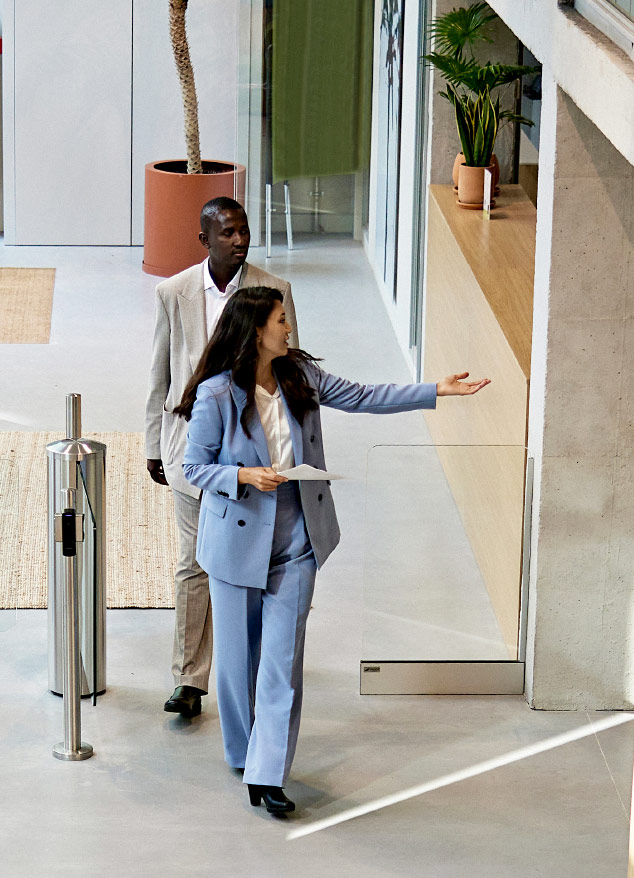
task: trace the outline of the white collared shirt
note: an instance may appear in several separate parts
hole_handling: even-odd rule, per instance
[[[278,386],[274,394],[270,394],[264,387],[256,384],[255,391],[255,402],[265,435],[272,468],[277,472],[284,471],[295,466],[295,462],[289,424]]]
[[[206,329],[207,327],[207,340],[210,339],[215,329],[223,310],[229,299],[239,288],[242,265],[236,274],[228,284],[224,292],[221,292],[217,287],[210,273],[208,259],[205,259],[203,266],[203,279],[205,295]]]

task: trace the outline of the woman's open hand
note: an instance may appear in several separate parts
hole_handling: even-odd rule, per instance
[[[454,396],[471,395],[477,392],[490,383],[490,379],[487,378],[472,382],[467,382],[463,380],[469,376],[469,372],[465,372],[446,377],[437,383],[437,396]]]
[[[241,467],[238,471],[238,484],[249,484],[261,491],[275,491],[279,484],[289,481],[286,477],[279,475],[270,467]]]

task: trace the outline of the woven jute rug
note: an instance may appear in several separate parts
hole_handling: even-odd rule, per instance
[[[45,344],[49,342],[55,272],[55,268],[16,268],[2,267],[0,271],[0,344]]]
[[[174,607],[173,580],[177,554],[177,535],[170,490],[152,482],[146,470],[142,433],[105,432],[99,434],[87,433],[84,438],[94,438],[106,444],[106,564],[108,607]],[[47,603],[47,444],[63,437],[61,433],[37,432],[0,432],[0,608],[45,608]]]

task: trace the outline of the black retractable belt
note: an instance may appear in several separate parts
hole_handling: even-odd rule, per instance
[[[76,513],[74,509],[70,508],[66,508],[61,514],[62,544],[62,552],[64,556],[76,556],[77,552],[76,545]]]

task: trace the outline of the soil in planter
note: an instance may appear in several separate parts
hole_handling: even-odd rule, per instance
[[[187,174],[187,162],[184,160],[174,160],[170,161],[159,162],[154,165],[155,169],[161,171],[171,173]],[[231,172],[235,171],[235,165],[227,163],[212,161],[202,161],[203,174],[217,174]]]

